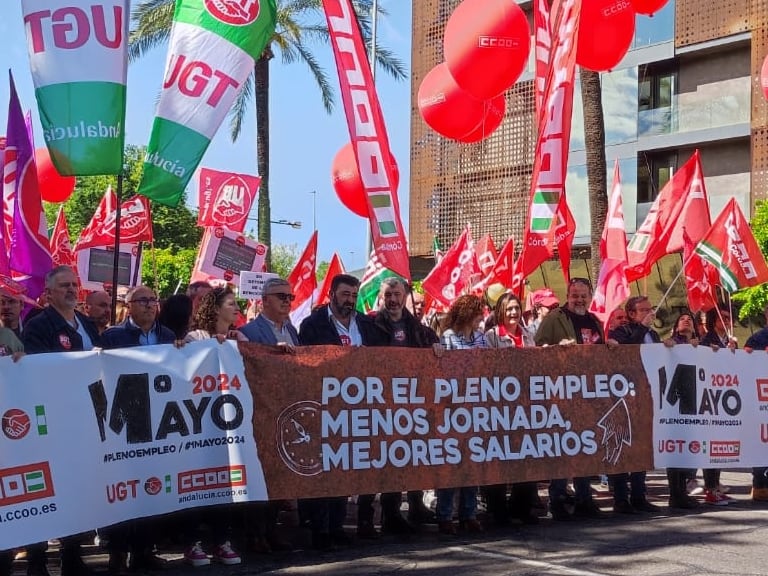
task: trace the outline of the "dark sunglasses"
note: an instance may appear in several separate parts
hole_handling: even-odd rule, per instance
[[[591,283],[587,278],[579,277],[574,277],[569,279],[569,285],[580,284],[584,285],[590,288],[591,290]]]
[[[294,301],[296,297],[294,294],[280,293],[270,293],[268,294],[263,295],[266,296],[273,296],[284,302],[287,301],[292,302]]]

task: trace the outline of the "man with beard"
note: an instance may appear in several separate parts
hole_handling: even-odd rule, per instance
[[[104,332],[108,326],[111,320],[112,304],[110,295],[105,291],[96,291],[90,293],[86,296],[84,310],[85,314],[92,320],[97,329],[100,334]]]
[[[46,274],[44,294],[49,304],[25,324],[22,336],[25,352],[30,354],[61,352],[89,351],[99,344],[99,334],[90,319],[76,310],[78,302],[78,279],[70,266],[57,266]],[[80,547],[77,535],[61,539],[61,576],[81,576],[90,572],[80,556]],[[46,553],[47,542],[27,546],[28,576],[48,576]]]
[[[359,289],[359,280],[352,275],[340,274],[332,278],[328,304],[317,309],[301,323],[299,334],[300,345],[380,346],[387,344],[384,333],[375,326],[373,318],[355,312],[355,308]],[[336,544],[349,544],[349,539],[343,531],[343,524],[346,513],[347,497],[315,498],[310,505],[312,536],[312,546],[318,549],[327,549]],[[371,537],[374,533],[369,530],[358,532],[361,537]]]
[[[375,316],[374,324],[383,332],[385,343],[391,346],[422,348],[428,348],[438,343],[439,339],[433,330],[423,325],[405,306],[408,288],[404,281],[396,276],[382,280],[378,299],[382,306]],[[381,493],[380,501],[382,510],[382,528],[384,532],[403,535],[413,531],[413,526],[402,517],[400,510],[402,496],[400,492]],[[368,494],[358,496],[358,536],[365,538],[375,538],[373,502],[376,494]],[[430,518],[430,511],[423,505],[423,491],[410,491],[408,495],[409,509],[409,519],[416,523],[422,523]]]
[[[23,306],[22,300],[18,295],[11,292],[0,289],[0,326],[8,329],[12,331],[16,337],[21,338],[21,326],[20,317]]]
[[[565,345],[579,344],[584,345],[601,344],[605,343],[601,322],[588,311],[592,296],[591,284],[586,278],[570,278],[567,294],[567,301],[565,306],[553,309],[543,318],[534,339],[537,346]],[[575,498],[574,515],[594,518],[600,516],[600,510],[592,497],[589,477],[575,477],[574,482]],[[570,499],[567,493],[567,479],[551,479],[549,487],[550,511],[554,520],[568,520],[572,517],[565,506]]]

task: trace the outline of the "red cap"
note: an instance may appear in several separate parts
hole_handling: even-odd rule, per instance
[[[542,288],[533,292],[532,297],[533,306],[543,306],[550,308],[560,304],[558,299],[550,288]]]

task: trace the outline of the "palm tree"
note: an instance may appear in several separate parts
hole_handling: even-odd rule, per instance
[[[600,263],[600,257],[599,246],[606,218],[608,205],[606,167],[605,140],[605,127],[601,93],[600,74],[581,67],[580,73],[584,126],[584,140],[586,155],[589,203],[591,223],[591,273],[595,283],[599,277]]]
[[[257,133],[257,169],[261,179],[258,201],[258,240],[267,245],[271,245],[269,178],[269,91],[270,85],[269,66],[278,51],[284,65],[300,61],[307,65],[317,83],[324,107],[329,114],[334,107],[334,92],[328,76],[307,44],[319,43],[329,47],[329,36],[321,0],[277,0],[276,29],[274,35],[255,64],[254,71],[237,97],[230,114],[230,134],[233,141],[239,137],[252,97],[255,101]],[[135,60],[159,45],[167,42],[170,34],[175,0],[142,0],[132,13],[132,28],[129,39],[129,59]],[[376,61],[382,70],[397,80],[406,79],[405,64],[390,51],[376,43]],[[352,0],[364,40],[370,50],[371,44],[371,24],[374,0]],[[386,15],[385,11],[378,9],[378,13]],[[267,266],[271,265],[268,252]]]

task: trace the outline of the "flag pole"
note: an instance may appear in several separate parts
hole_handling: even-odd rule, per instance
[[[675,277],[669,285],[666,292],[663,295],[658,304],[656,308],[658,309],[665,300],[670,293],[672,288],[677,281],[683,273],[686,266],[695,254],[695,250],[693,250],[689,256],[688,260],[683,260],[683,264]]]
[[[121,220],[121,210],[123,183],[123,177],[124,167],[117,176],[117,188],[116,193],[117,199],[115,213],[115,235],[113,261],[112,292],[112,299],[111,324],[116,324],[118,283],[119,279],[120,236]]]

